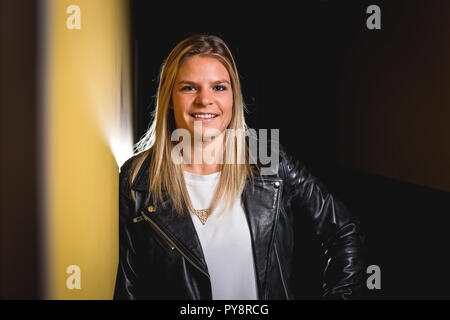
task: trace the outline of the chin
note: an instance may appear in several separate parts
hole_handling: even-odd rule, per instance
[[[205,137],[213,137],[218,136],[222,134],[224,130],[223,130],[216,128],[205,128],[202,133],[202,136]]]

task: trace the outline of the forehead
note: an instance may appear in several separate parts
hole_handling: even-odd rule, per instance
[[[225,80],[229,80],[229,75],[228,71],[221,61],[215,58],[210,56],[195,55],[185,59],[182,63],[178,71],[177,79],[182,80],[186,79],[193,80],[192,78],[201,78],[203,79],[210,78],[213,80],[218,80],[215,78],[222,78]]]

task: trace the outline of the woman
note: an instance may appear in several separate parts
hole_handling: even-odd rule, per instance
[[[249,141],[245,135],[244,106],[237,69],[230,50],[219,37],[207,35],[195,35],[180,42],[172,51],[164,63],[160,74],[155,117],[147,133],[137,145],[138,154],[131,158],[121,167],[120,180],[119,262],[114,299],[294,299],[291,281],[294,238],[293,221],[296,215],[308,215],[322,243],[327,262],[324,272],[324,298],[348,299],[359,296],[363,285],[364,264],[362,258],[362,242],[358,221],[350,216],[343,204],[333,197],[307,169],[278,146],[269,141],[270,147],[279,151],[279,163],[272,175],[263,174],[258,161],[249,151]],[[208,156],[216,161],[202,161]]]

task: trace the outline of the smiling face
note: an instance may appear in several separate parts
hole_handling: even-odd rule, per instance
[[[232,118],[233,98],[233,93],[231,83],[230,76],[226,68],[219,60],[209,56],[194,55],[186,59],[179,68],[175,81],[172,94],[172,104],[169,108],[173,108],[174,112],[176,127],[187,129],[193,138],[194,132],[194,122],[201,122],[202,126],[202,137],[207,137],[213,135],[215,130],[219,130],[222,134],[226,130]]]

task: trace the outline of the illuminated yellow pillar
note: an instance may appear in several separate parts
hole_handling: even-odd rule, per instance
[[[46,25],[44,50],[45,64],[45,138],[46,144],[45,167],[46,205],[45,228],[45,273],[46,299],[112,299],[118,257],[118,168],[132,151],[130,70],[129,53],[129,2],[124,0],[47,0],[45,4]],[[77,288],[79,278],[81,287]]]

